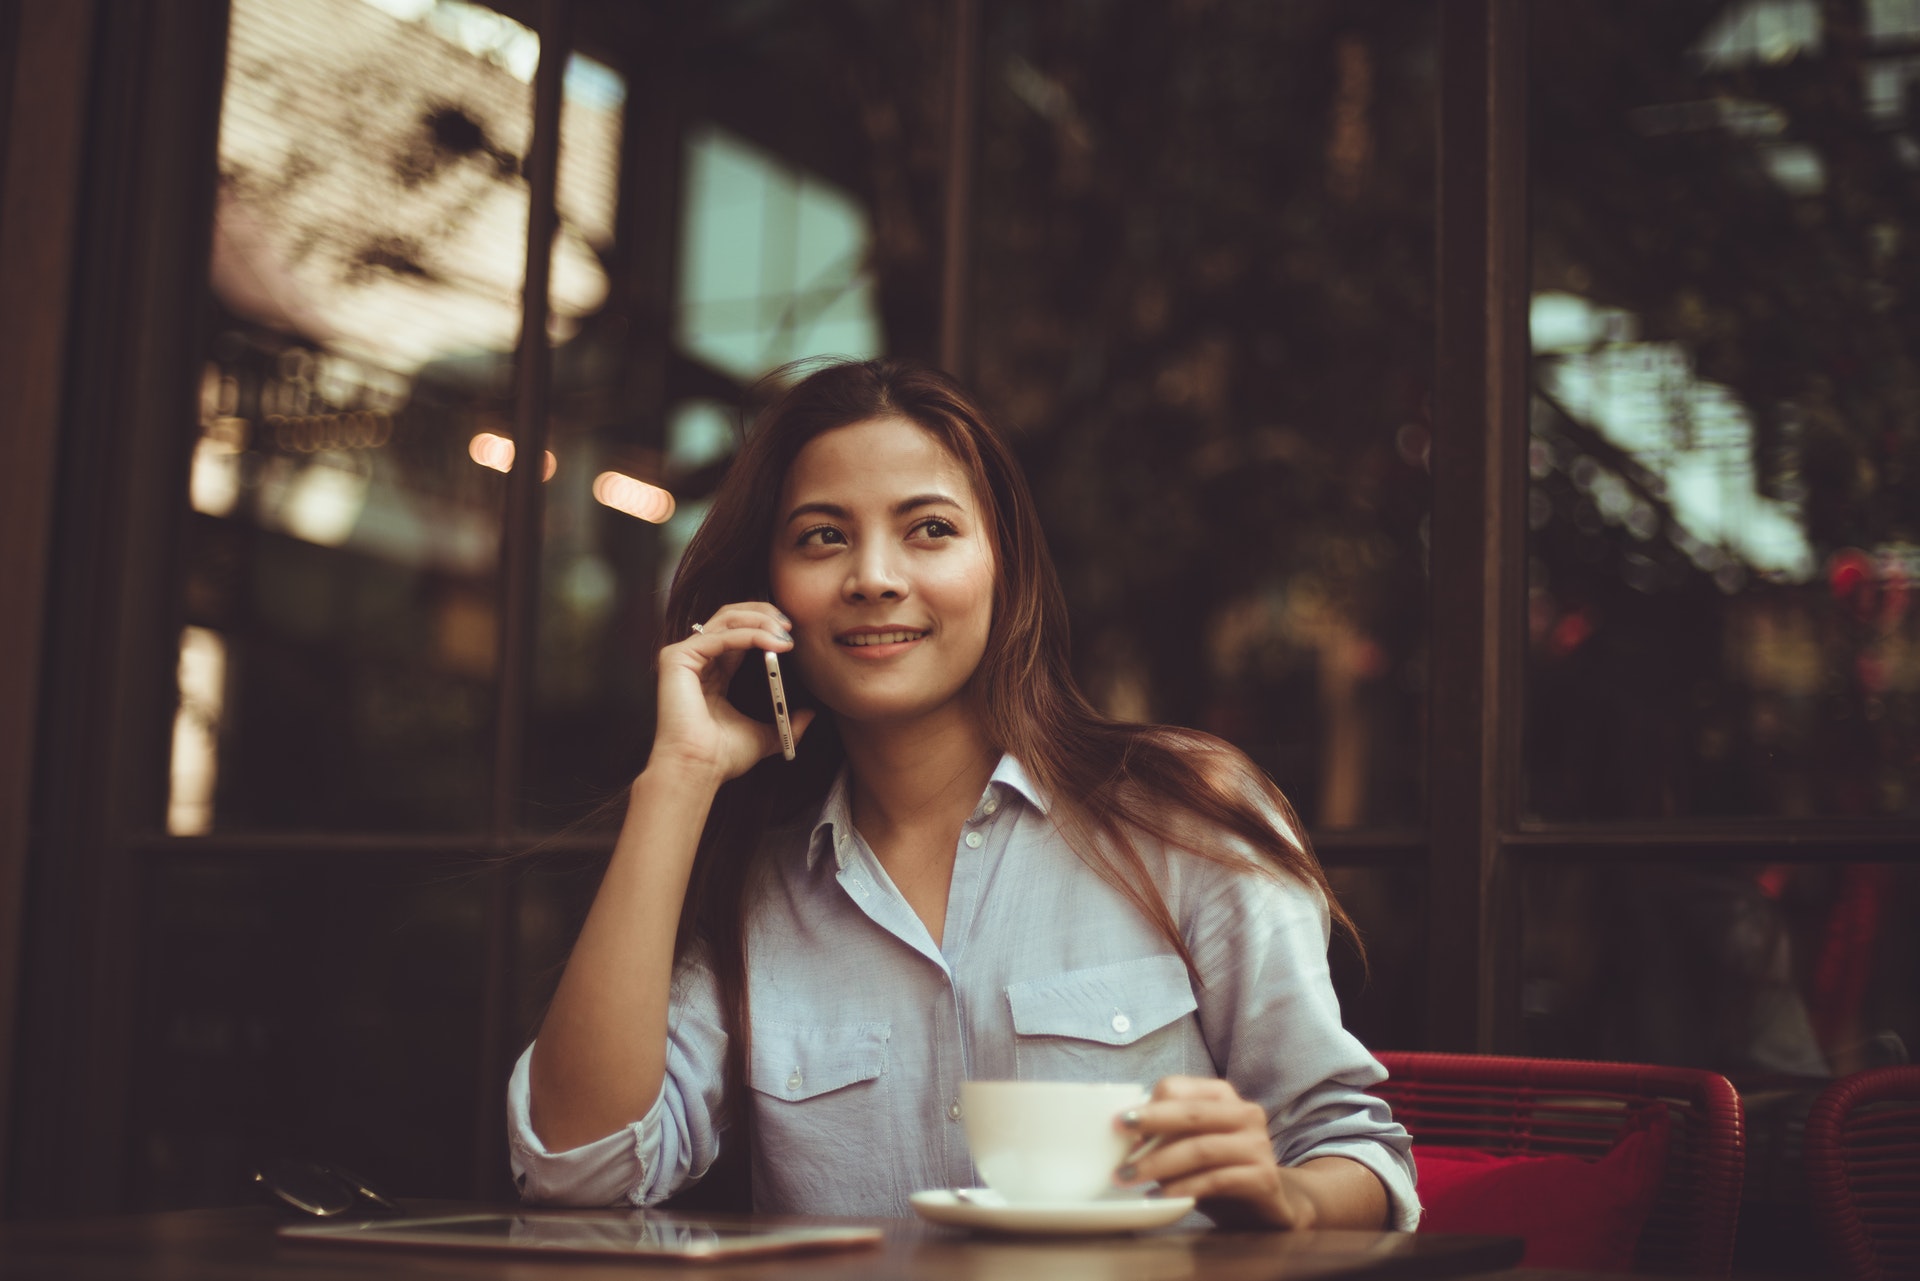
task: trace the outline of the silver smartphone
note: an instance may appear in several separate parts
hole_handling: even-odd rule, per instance
[[[765,651],[765,665],[769,683],[776,724],[784,757],[788,762],[795,759],[796,747],[777,655],[774,651]]]

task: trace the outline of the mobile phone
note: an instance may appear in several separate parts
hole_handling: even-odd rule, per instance
[[[765,651],[765,665],[769,683],[776,724],[785,761],[795,760],[796,747],[777,655],[772,651]]]

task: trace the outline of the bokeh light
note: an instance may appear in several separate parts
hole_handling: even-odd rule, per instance
[[[469,446],[469,456],[478,464],[503,473],[510,473],[516,453],[513,441],[493,433],[481,432],[472,437]],[[546,451],[542,480],[551,480],[557,469],[557,459],[551,451]]]
[[[593,485],[593,497],[604,505],[653,524],[661,524],[671,518],[675,509],[675,501],[671,493],[660,487],[618,472],[606,471],[596,476]]]

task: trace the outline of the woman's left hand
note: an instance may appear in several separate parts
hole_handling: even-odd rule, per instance
[[[1275,1158],[1265,1109],[1240,1097],[1230,1083],[1220,1079],[1174,1076],[1161,1079],[1148,1102],[1122,1115],[1118,1124],[1142,1144],[1157,1137],[1160,1143],[1119,1169],[1115,1181],[1128,1186],[1157,1180],[1165,1197],[1195,1197],[1203,1211],[1220,1222],[1300,1229],[1315,1226],[1320,1216],[1302,1171],[1281,1167]]]

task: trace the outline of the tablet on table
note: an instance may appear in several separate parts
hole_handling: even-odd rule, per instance
[[[751,1256],[868,1247],[881,1243],[882,1230],[865,1226],[796,1226],[707,1219],[647,1211],[608,1211],[585,1213],[504,1212],[282,1226],[278,1233],[283,1239],[306,1242],[418,1247],[688,1260],[724,1260]]]

